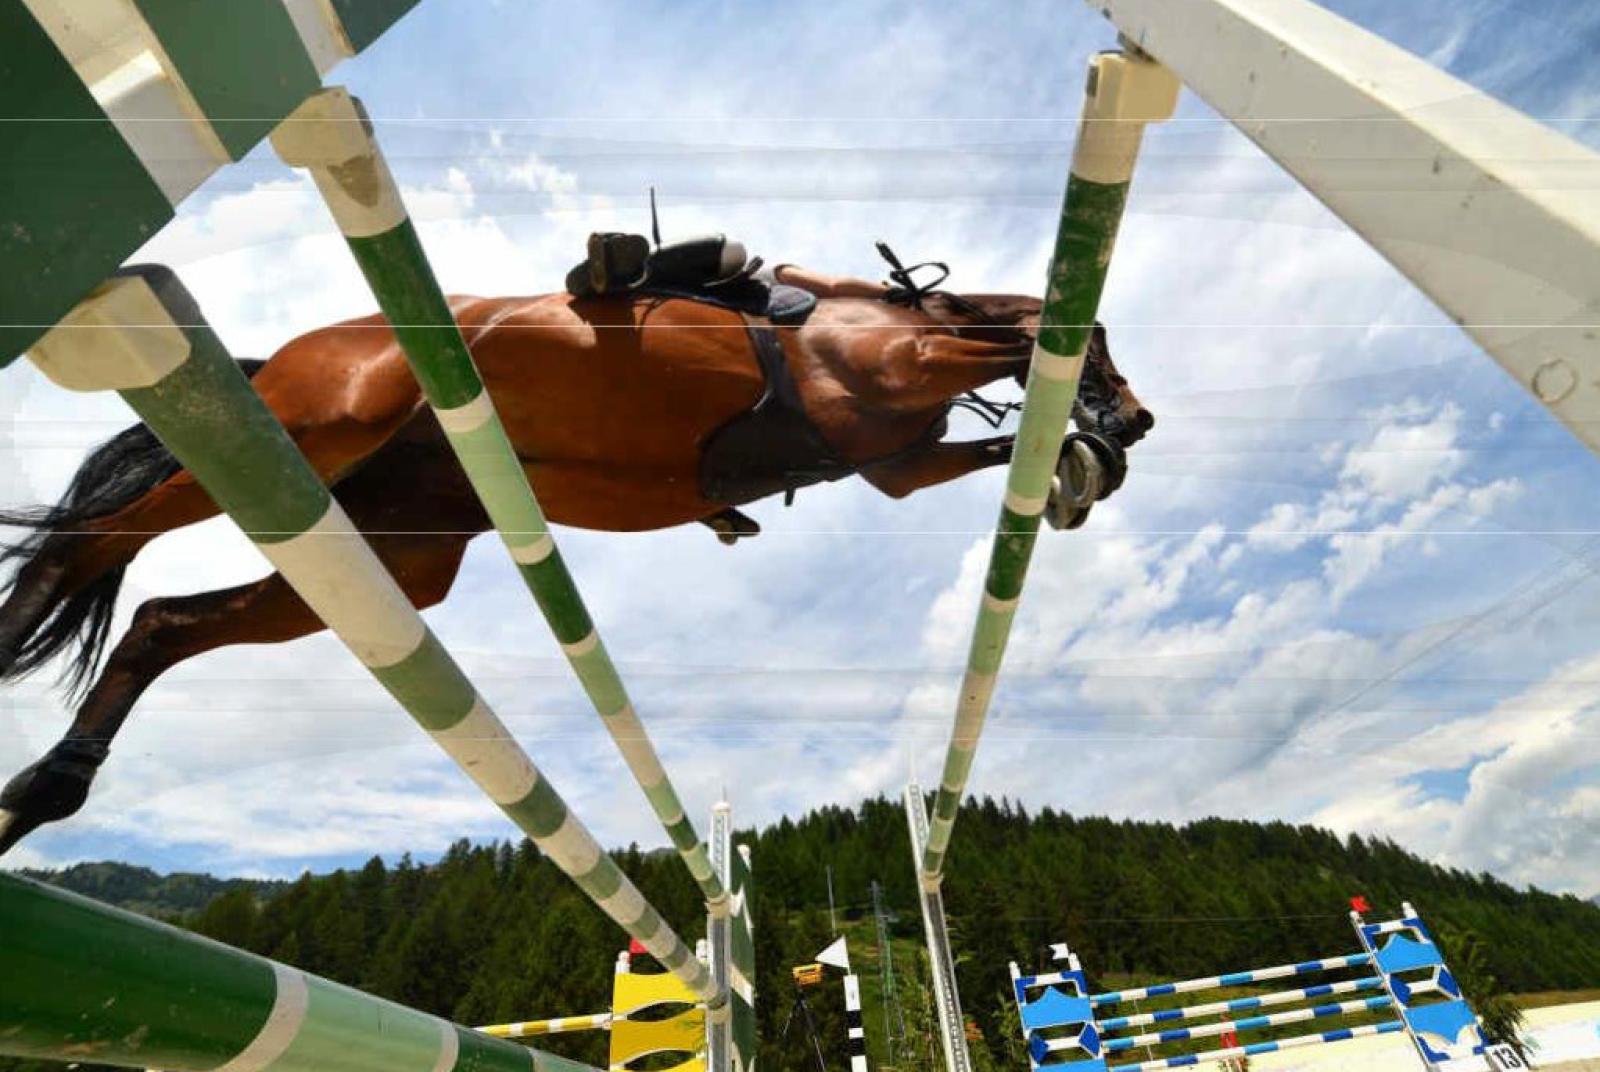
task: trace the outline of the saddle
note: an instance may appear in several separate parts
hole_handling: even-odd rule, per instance
[[[780,284],[761,271],[763,259],[748,256],[743,244],[719,234],[686,239],[652,249],[645,236],[625,233],[594,233],[588,240],[587,258],[568,272],[565,288],[577,298],[628,293],[699,301],[786,326],[802,324],[816,305],[816,297],[801,288]]]
[[[706,500],[736,506],[782,492],[790,502],[797,489],[825,480],[838,480],[857,470],[837,457],[805,413],[776,329],[802,325],[816,306],[817,297],[804,289],[782,284],[761,271],[762,260],[748,256],[743,244],[720,235],[702,236],[652,248],[643,235],[599,232],[589,237],[587,259],[567,273],[567,290],[578,297],[624,294],[697,301],[739,313],[743,320],[766,387],[755,406],[713,431],[704,444],[698,476],[701,493]]]

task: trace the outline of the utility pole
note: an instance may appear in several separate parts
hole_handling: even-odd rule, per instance
[[[829,904],[831,933],[836,937],[839,933],[835,913],[834,895],[831,874],[831,865],[826,865],[825,869]]]
[[[881,979],[881,996],[884,1019],[884,1033],[890,1066],[899,1067],[898,1051],[906,1036],[904,1017],[895,986],[892,952],[888,931],[890,913],[884,908],[881,885],[875,880],[870,884],[875,917]]]

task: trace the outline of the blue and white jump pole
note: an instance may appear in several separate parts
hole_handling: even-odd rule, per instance
[[[1340,956],[1246,971],[1242,971],[1092,995],[1090,1000],[1096,1007],[1146,999],[1154,997],[1243,985],[1290,977],[1315,974],[1369,964],[1371,957],[1366,953],[1354,953]]]
[[[1395,1032],[1407,1034],[1427,1072],[1442,1068],[1447,1061],[1483,1054],[1484,1045],[1474,1017],[1415,910],[1407,903],[1401,919],[1368,925],[1354,912],[1352,920],[1365,952],[1101,993],[1091,993],[1077,957],[1064,944],[1054,948],[1062,970],[1027,977],[1010,965],[1021,1029],[1034,1071],[1109,1072],[1187,1067],[1205,1062],[1227,1062],[1280,1050]],[[1279,979],[1371,968],[1372,974],[1258,995],[1249,995],[1151,1012],[1101,1017],[1096,1010],[1148,999],[1255,984]],[[1155,1057],[1148,1048],[1263,1030],[1333,1017],[1361,1017],[1388,1009],[1398,1015],[1379,1023],[1348,1022],[1333,1030],[1281,1039],[1261,1039],[1206,1052]],[[1112,1066],[1109,1059],[1145,1047],[1149,1060]],[[1186,1025],[1111,1037],[1112,1033],[1176,1022]],[[1316,1003],[1320,998],[1355,994],[1365,995],[1348,1000]],[[1236,1015],[1274,1006],[1283,1011]],[[1222,1016],[1211,1023],[1192,1022]]]
[[[1316,985],[1257,996],[1244,997],[1167,1010],[1102,1019],[1097,1022],[1103,1030],[1119,1030],[1211,1016],[1241,1012],[1287,1004],[1293,1004],[1321,997],[1384,989],[1380,977],[1372,976],[1363,978]]]
[[[1123,1072],[1153,1072],[1160,1069],[1194,1066],[1202,1063],[1230,1061],[1313,1045],[1339,1042],[1361,1037],[1394,1033],[1404,1030],[1400,1021],[1387,1021],[1378,1024],[1338,1029],[1326,1032],[1231,1047],[1194,1054],[1155,1059],[1111,1067]]]
[[[1386,994],[1363,999],[1313,1006],[1306,1008],[1182,1028],[1176,1028],[1106,1040],[1105,1053],[1116,1053],[1148,1046],[1211,1037],[1317,1019],[1388,1009],[1394,1003]]]

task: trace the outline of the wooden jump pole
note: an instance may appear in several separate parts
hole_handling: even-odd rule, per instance
[[[1179,86],[1170,72],[1139,54],[1101,53],[1090,61],[1083,109],[1049,269],[1038,338],[1032,354],[1023,407],[951,735],[931,816],[926,815],[919,788],[908,786],[905,803],[918,859],[920,894],[947,1072],[968,1072],[970,1067],[940,891],[946,852],[999,673],[1072,408],[1145,126],[1171,117]]]
[[[286,164],[310,170],[458,458],[587,695],[714,913],[728,896],[635,709],[569,571],[439,285],[361,103],[337,86],[312,95],[271,133],[272,144]]]
[[[1593,192],[1600,175],[1600,153],[1518,111],[1400,47],[1309,0],[1085,0],[1129,40],[1163,64],[1401,272],[1593,453],[1600,453],[1600,334],[1593,326],[1600,317],[1600,218]]]
[[[1091,58],[1084,106],[1049,270],[1038,339],[1033,351],[1018,430],[952,732],[921,862],[924,884],[939,880],[954,823],[989,707],[1064,438],[1145,126],[1169,118],[1175,106],[1179,83],[1165,68],[1140,56],[1112,52]]]
[[[170,1072],[568,1072],[596,1072],[591,1066],[501,1039],[131,913],[14,875],[0,872],[0,917],[6,921],[0,948],[0,1056],[91,1063]]]
[[[497,1038],[515,1039],[547,1035],[610,1029],[614,1014],[606,1012],[482,1026],[473,1029],[479,1032]]]

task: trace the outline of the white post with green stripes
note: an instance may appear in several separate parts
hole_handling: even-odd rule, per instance
[[[281,158],[292,166],[308,168],[354,254],[465,471],[598,714],[710,905],[727,896],[589,615],[435,277],[360,102],[334,86],[309,97],[270,137]]]
[[[1047,282],[1040,331],[1032,356],[1021,419],[957,710],[921,865],[924,886],[939,881],[956,815],[991,700],[1064,437],[1145,125],[1171,117],[1180,84],[1168,70],[1139,55],[1111,52],[1091,59],[1084,107]]]
[[[126,268],[96,290],[29,351],[34,363],[58,385],[81,390],[115,389],[339,639],[503,811],[606,913],[703,999],[724,1006],[706,968],[626,877],[534,764],[440,643],[238,368],[174,274],[163,267]]]
[[[714,806],[711,825],[711,860],[730,896],[722,912],[713,911],[707,920],[712,969],[716,986],[729,994],[729,1017],[717,1023],[707,1018],[709,1072],[755,1072],[757,1044],[752,872],[749,846],[733,844],[731,805],[725,800]]]
[[[929,965],[935,1008],[946,1072],[971,1072],[973,1064],[965,1033],[965,1019],[961,1008],[955,970],[955,960],[950,942],[940,884],[937,878],[931,882],[919,874],[919,903],[929,955]],[[915,867],[925,851],[928,826],[927,808],[921,786],[913,779],[904,790],[904,803],[908,824],[908,838]]]
[[[732,898],[707,913],[707,945],[713,984],[720,991],[728,991],[730,976],[731,916]],[[729,879],[729,855],[731,851],[731,805],[725,800],[714,804],[709,831],[709,853],[712,866],[725,887]],[[711,1072],[731,1072],[731,1019],[725,1018],[717,1022],[707,1021],[706,1068]],[[736,1000],[730,993],[730,1001]]]
[[[596,1072],[591,1066],[498,1038],[93,900],[10,874],[0,873],[0,917],[6,924],[0,946],[0,1057],[75,1062],[177,1072],[547,1072]]]

